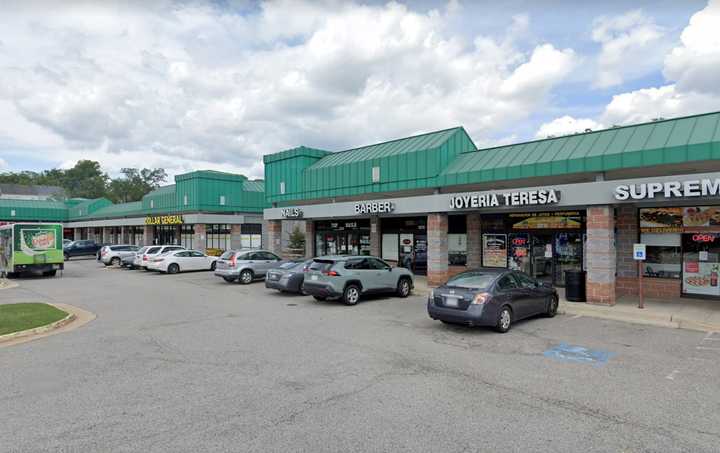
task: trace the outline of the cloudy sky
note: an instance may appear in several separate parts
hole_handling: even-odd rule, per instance
[[[26,0],[4,5],[0,20],[0,171],[71,167],[77,159],[97,159],[112,175],[125,166],[164,167],[172,174],[203,168],[240,172],[255,178],[263,175],[261,155],[301,145],[339,150],[462,124],[480,147],[615,125],[720,110],[720,0],[685,0],[580,2],[555,0],[359,2],[341,1],[227,1],[63,2],[63,9],[49,2]]]

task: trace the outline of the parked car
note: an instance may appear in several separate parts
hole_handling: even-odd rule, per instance
[[[413,273],[407,269],[398,267],[394,268],[380,258],[365,256],[327,256],[314,259],[305,277],[303,288],[306,293],[313,296],[316,300],[341,299],[346,305],[356,305],[362,295],[377,293],[394,293],[400,297],[407,297],[413,289]]]
[[[152,259],[164,253],[171,251],[184,250],[184,247],[180,246],[172,245],[158,245],[154,246],[149,246],[143,253],[141,257],[139,267],[140,267],[146,270],[150,270],[149,266]]]
[[[552,317],[557,313],[559,297],[556,289],[550,284],[541,282],[521,272],[494,268],[480,268],[475,270],[467,271],[450,278],[445,284],[431,291],[427,304],[428,313],[431,318],[448,323],[464,324],[470,326],[491,326],[501,333],[507,332],[515,321],[540,314]]]
[[[73,240],[69,239],[63,239],[63,247],[65,247],[73,242]]]
[[[120,265],[124,257],[133,256],[133,257],[140,247],[133,245],[110,245],[104,246],[100,249],[101,262],[107,266],[114,265]]]
[[[173,274],[186,271],[215,270],[216,262],[219,257],[213,256],[209,256],[201,252],[194,250],[178,250],[164,253],[153,258],[148,265],[148,269],[155,270],[165,273]]]
[[[71,257],[86,256],[96,256],[101,247],[101,246],[92,240],[77,240],[79,241],[74,241],[66,246],[63,247],[63,251],[64,257],[67,262]]]
[[[282,292],[287,292],[302,293],[302,288],[305,274],[313,260],[294,260],[281,263],[279,266],[268,271],[265,283],[266,288],[276,289]]]
[[[275,267],[280,264],[281,258],[271,252],[263,250],[245,249],[240,250],[229,250],[223,253],[217,261],[215,275],[221,277],[227,282],[233,282],[238,280],[243,284],[248,284],[257,279],[264,278],[268,270]]]
[[[150,246],[143,246],[137,251],[133,255],[122,258],[121,263],[121,267],[127,267],[131,269],[135,269],[141,267],[142,263],[142,257],[144,253]]]

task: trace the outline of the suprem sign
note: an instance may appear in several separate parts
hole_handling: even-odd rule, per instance
[[[701,180],[676,181],[644,183],[620,185],[615,188],[614,195],[615,199],[620,201],[652,199],[657,196],[661,196],[668,199],[673,198],[683,198],[717,196],[720,195],[720,179],[699,179]]]

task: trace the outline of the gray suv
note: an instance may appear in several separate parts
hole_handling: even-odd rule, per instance
[[[381,259],[367,256],[328,256],[315,258],[309,268],[304,280],[303,290],[317,300],[340,299],[347,305],[356,305],[361,295],[377,293],[393,293],[400,297],[407,297],[413,289],[413,274],[405,268],[394,268]]]
[[[116,265],[120,265],[123,258],[130,256],[134,256],[139,249],[139,246],[131,245],[108,245],[102,247],[100,251],[100,260],[105,266]]]
[[[223,253],[220,258],[216,261],[215,275],[221,277],[227,282],[233,282],[238,280],[243,284],[248,284],[256,279],[265,278],[266,274],[268,270],[275,267],[281,263],[281,258],[269,251],[252,249],[243,249],[241,250],[229,250]]]

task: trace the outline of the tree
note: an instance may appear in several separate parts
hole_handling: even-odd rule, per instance
[[[288,248],[295,250],[303,250],[304,252],[305,246],[305,233],[301,231],[299,226],[295,225],[292,231],[289,236]]]
[[[167,175],[164,169],[160,168],[152,169],[144,168],[140,170],[133,168],[124,168],[120,170],[124,177],[114,179],[109,183],[108,197],[114,202],[128,202],[141,200],[144,195],[160,186],[160,184],[166,180]]]
[[[101,169],[99,162],[88,160],[79,160],[73,168],[66,170],[64,174],[65,189],[70,197],[83,198],[87,198],[91,199],[105,197],[107,193],[108,177]]]

